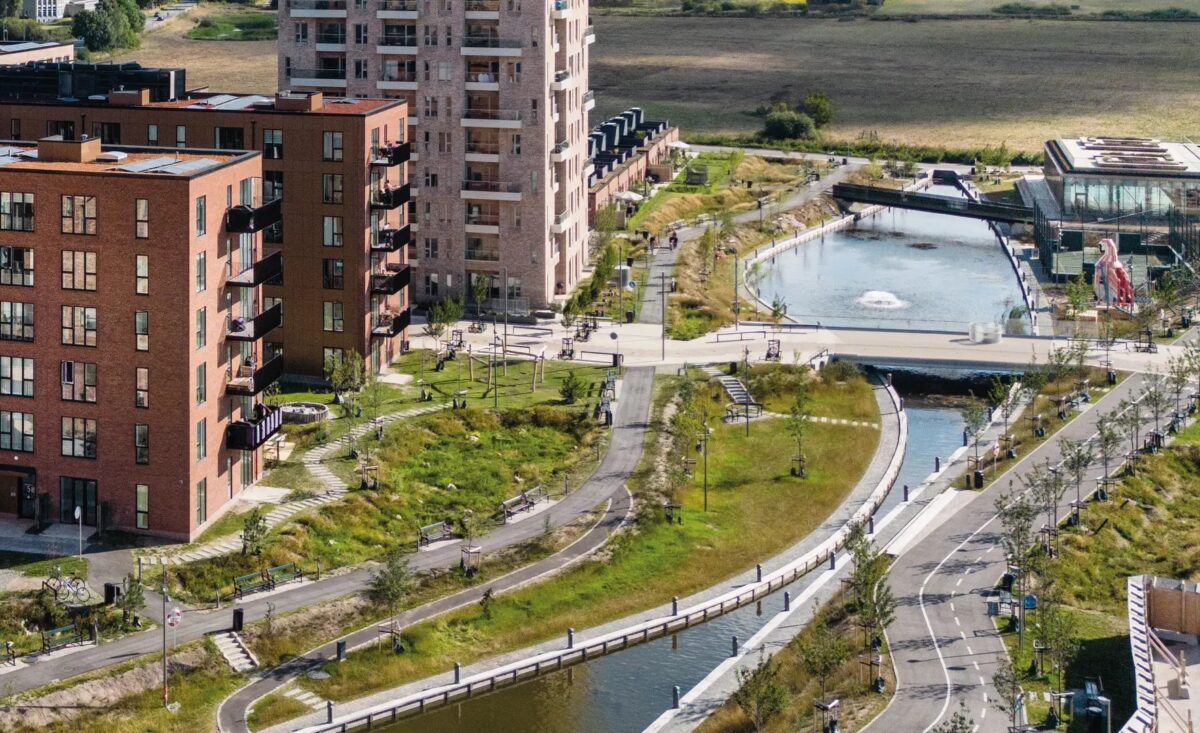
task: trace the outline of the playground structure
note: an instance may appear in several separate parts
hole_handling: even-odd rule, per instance
[[[1117,243],[1111,238],[1104,238],[1099,241],[1101,254],[1095,265],[1093,286],[1096,297],[1109,306],[1116,305],[1122,308],[1132,310],[1134,306],[1134,291],[1124,264],[1120,261]]]

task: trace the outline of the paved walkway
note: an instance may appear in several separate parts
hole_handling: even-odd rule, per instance
[[[902,450],[895,411],[890,398],[883,387],[875,389],[875,396],[881,412],[881,421],[884,426],[876,451],[867,469],[843,503],[815,530],[782,552],[762,563],[764,577],[820,546],[844,526],[845,522],[865,503],[883,478],[896,452]],[[453,682],[453,673],[448,672],[339,705],[334,715],[342,716],[395,700],[410,694]],[[564,648],[565,637],[559,637],[534,646],[464,666],[460,672],[464,678],[543,653]],[[590,639],[636,624],[670,614],[669,602],[593,628],[575,632],[576,646],[584,644]],[[744,572],[738,573],[686,598],[679,598],[679,607],[684,608],[717,597],[733,589],[756,581],[757,568],[749,568]],[[311,715],[269,729],[269,733],[281,733],[325,722],[324,715]]]

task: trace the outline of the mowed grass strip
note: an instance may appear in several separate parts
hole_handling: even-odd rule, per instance
[[[667,524],[658,505],[644,507],[633,530],[614,538],[603,554],[545,582],[495,599],[489,615],[472,606],[406,630],[407,651],[401,655],[382,650],[353,654],[347,662],[328,666],[329,680],[301,682],[326,699],[343,700],[445,671],[455,661],[468,663],[547,640],[563,633],[566,627],[584,629],[699,591],[775,554],[811,532],[836,508],[867,468],[878,441],[878,431],[868,428],[815,424],[804,439],[810,476],[804,481],[789,476],[795,445],[776,419],[753,422],[747,438],[744,425],[719,425],[709,442],[709,513],[703,513],[703,458],[698,455],[693,478],[675,496],[683,508],[683,524]],[[870,392],[871,387],[859,379],[856,389]]]
[[[192,40],[229,41],[258,41],[275,39],[277,34],[277,18],[275,13],[249,10],[238,10],[196,19],[194,27],[187,31],[185,38]]]

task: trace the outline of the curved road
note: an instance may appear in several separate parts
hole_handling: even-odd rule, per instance
[[[887,634],[897,674],[897,689],[888,709],[864,729],[865,733],[923,733],[954,712],[963,701],[981,733],[1008,733],[1008,719],[993,706],[996,694],[991,682],[998,660],[1007,652],[986,610],[984,595],[990,593],[1007,567],[994,502],[1012,480],[1017,488],[1030,468],[1048,459],[1052,465],[1061,461],[1061,441],[1091,438],[1099,416],[1114,409],[1120,400],[1135,396],[1145,380],[1135,374],[1110,391],[978,494],[961,492],[941,518],[941,526],[932,526],[896,560],[888,577],[898,596],[895,619]],[[1059,510],[1064,517],[1069,503]],[[1068,491],[1068,500],[1074,499],[1074,491]]]

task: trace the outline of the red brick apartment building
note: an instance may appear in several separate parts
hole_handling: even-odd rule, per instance
[[[257,272],[276,255],[253,229],[262,170],[262,153],[184,148],[169,150],[101,144],[99,138],[69,139],[57,134],[34,142],[0,142],[0,513],[71,523],[77,505],[85,523],[190,540],[217,516],[229,500],[259,475],[260,445],[279,428],[279,413],[263,406],[256,396],[279,375],[281,363],[265,346],[279,322],[280,308],[267,300]]]
[[[273,95],[225,94],[187,89],[184,69],[145,69],[135,64],[42,63],[0,68],[0,136],[29,141],[51,134],[98,137],[105,144],[260,151],[262,172],[254,191],[242,238],[258,237],[263,247],[277,249],[240,277],[256,287],[262,284],[266,306],[282,306],[283,323],[263,337],[266,358],[283,354],[283,370],[290,376],[321,378],[326,362],[356,349],[378,371],[399,355],[409,321],[409,210],[407,108],[402,100],[328,98],[317,92],[282,92]]]

